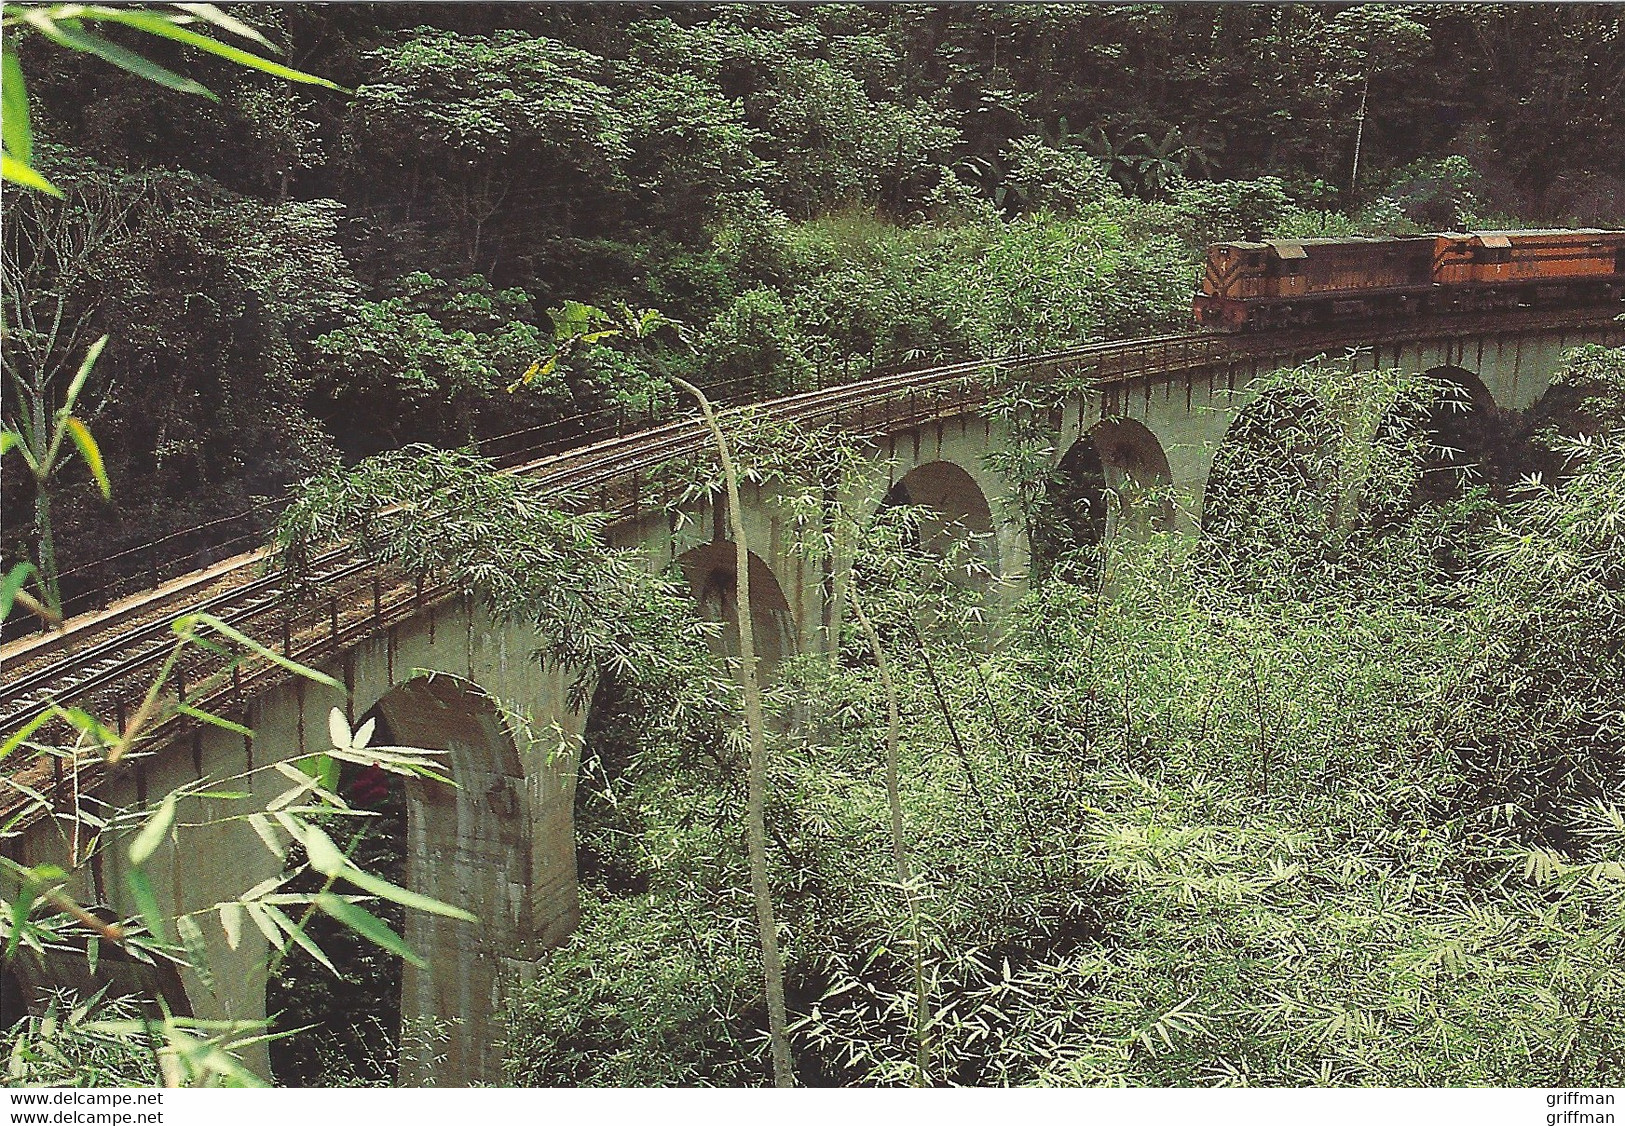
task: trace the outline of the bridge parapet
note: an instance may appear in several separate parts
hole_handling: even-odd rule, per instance
[[[306,731],[322,731],[327,708],[378,709],[409,740],[446,742],[467,792],[450,804],[420,795],[410,807],[408,837],[415,886],[454,899],[465,892],[496,929],[475,934],[412,923],[411,939],[428,947],[434,971],[409,977],[404,1012],[434,1018],[473,1012],[457,1033],[455,1081],[500,1081],[491,1047],[498,991],[537,952],[567,935],[578,913],[572,812],[575,758],[519,739],[509,748],[487,712],[472,707],[454,724],[436,712],[450,697],[400,694],[422,668],[450,673],[553,726],[566,743],[579,738],[586,718],[570,706],[558,670],[542,671],[527,656],[539,643],[534,630],[490,620],[465,593],[389,569],[335,544],[300,580],[266,570],[267,552],[249,552],[72,622],[60,633],[14,641],[1,648],[0,736],[17,731],[49,700],[80,706],[121,727],[134,712],[175,640],[168,623],[183,613],[207,611],[293,660],[342,676],[347,694],[311,690],[263,657],[229,666],[205,650],[190,654],[174,684],[190,704],[244,723],[252,738],[174,721],[149,740],[149,751],[111,769],[87,760],[74,773],[58,757],[13,757],[10,780],[55,804],[48,810],[15,786],[0,795],[0,818],[23,830],[7,849],[34,862],[54,858],[54,814],[68,814],[77,795],[101,788],[118,805],[140,805],[178,783],[307,755]],[[867,435],[915,500],[994,537],[997,568],[1008,578],[1028,565],[1025,540],[999,518],[999,483],[983,456],[1005,438],[1008,424],[988,411],[990,394],[1021,384],[1042,389],[1055,463],[1088,460],[1108,487],[1173,484],[1196,513],[1215,449],[1262,372],[1362,347],[1361,366],[1421,370],[1450,365],[1475,374],[1503,405],[1524,406],[1538,395],[1561,348],[1583,341],[1625,344],[1625,330],[1606,309],[1237,336],[1190,334],[1089,346],[1054,353],[893,373],[759,403],[771,418]],[[685,562],[698,599],[725,613],[718,513],[704,513],[679,533],[668,513],[674,499],[661,466],[705,456],[710,441],[696,419],[684,418],[545,456],[513,459],[506,469],[610,514],[615,542],[645,550],[654,566]],[[771,606],[782,651],[806,651],[830,622],[820,577],[785,559],[788,540],[762,495],[746,491],[753,546],[784,592]],[[201,909],[266,877],[277,865],[257,841],[218,830],[210,845],[219,859],[187,870],[178,858],[157,882],[165,903]],[[232,949],[211,931],[209,940],[239,992],[199,1011],[249,1018],[264,1013],[263,949]]]
[[[1217,396],[1234,397],[1261,371],[1348,349],[1367,349],[1371,367],[1437,360],[1481,368],[1488,349],[1501,351],[1513,339],[1511,396],[1525,406],[1545,384],[1538,377],[1515,381],[1522,340],[1625,340],[1625,331],[1608,308],[1516,313],[1238,335],[1192,333],[1090,345],[1056,352],[904,371],[774,399],[756,406],[772,417],[812,428],[831,426],[876,436],[908,432],[981,413],[992,390],[1017,384],[1062,389],[1078,432],[1059,447],[1083,435],[1085,418],[1129,417],[1145,420],[1161,436],[1177,484],[1200,483],[1214,443],[1213,426],[1199,424]],[[351,645],[455,597],[456,591],[391,571],[335,546],[295,585],[287,575],[265,573],[268,552],[251,551],[67,623],[63,630],[13,641],[0,648],[0,735],[11,735],[50,702],[80,706],[119,725],[135,710],[174,639],[167,624],[181,614],[206,611],[302,663],[328,666]],[[660,465],[704,455],[708,440],[697,418],[683,418],[560,453],[514,461],[507,471],[531,477],[543,489],[571,493],[623,523],[671,503],[655,482]],[[268,660],[249,659],[196,706],[239,715],[250,698],[288,675]],[[48,792],[68,783],[58,765],[22,766],[19,781]],[[220,664],[202,651],[180,669],[179,686],[204,684]],[[12,791],[0,798],[0,818],[24,814],[29,800]],[[79,785],[97,785],[100,767],[85,766]],[[188,721],[179,720],[167,737],[184,740]]]

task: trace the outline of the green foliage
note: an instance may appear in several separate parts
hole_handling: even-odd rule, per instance
[[[925,105],[877,104],[869,99],[856,79],[821,60],[793,60],[775,70],[773,83],[756,98],[764,132],[772,139],[785,180],[784,205],[793,214],[808,215],[852,205],[882,195],[886,189],[918,175],[947,152],[954,135],[938,113]]]
[[[698,342],[706,382],[720,386],[736,381],[757,381],[767,394],[781,394],[803,387],[811,366],[794,341],[794,326],[788,310],[774,291],[761,287],[742,294],[705,329]]]
[[[670,224],[692,240],[714,214],[719,198],[768,185],[772,165],[758,153],[765,135],[745,122],[742,107],[694,75],[645,69],[628,63],[615,76],[631,147],[626,173],[657,224]]]
[[[507,29],[482,38],[422,29],[399,46],[378,51],[373,79],[356,92],[356,128],[367,130],[382,159],[479,162],[510,156],[522,149],[538,148],[545,164],[567,165],[598,176],[611,176],[630,153],[610,91],[596,80],[603,62],[585,51]]]
[[[497,290],[481,275],[448,282],[420,272],[405,276],[392,287],[396,295],[357,303],[342,326],[317,337],[311,344],[317,360],[315,389],[332,403],[323,413],[387,423],[383,434],[353,426],[345,435],[347,447],[366,451],[395,446],[406,434],[437,433],[450,442],[471,438],[481,413],[493,411],[492,400],[522,375],[544,349],[545,334],[534,323],[530,295],[519,289]],[[555,409],[570,402],[569,389],[557,376],[531,385],[526,396]]]
[[[523,478],[496,473],[489,463],[467,452],[411,447],[367,459],[351,470],[337,470],[306,482],[299,497],[283,514],[277,534],[278,562],[298,576],[324,546],[346,540],[368,555],[418,575],[439,577],[483,598],[496,614],[537,624],[546,642],[538,657],[579,675],[574,691],[583,695],[599,668],[657,678],[701,644],[706,630],[686,612],[687,602],[673,583],[648,573],[639,555],[603,546],[603,514],[573,515],[554,506]]]
[[[175,4],[176,12],[162,12],[129,7],[74,4],[18,4],[5,4],[0,24],[13,41],[22,33],[33,32],[59,48],[92,56],[159,86],[212,99],[216,97],[205,85],[170,70],[91,29],[110,25],[132,28],[154,38],[176,41],[241,66],[295,82],[342,89],[329,81],[285,66],[192,29],[191,25],[202,22],[269,48],[273,46],[258,31],[210,4]],[[32,166],[33,146],[31,114],[24,76],[13,46],[8,45],[3,52],[5,97],[4,179],[58,198],[62,194]]]
[[[1154,242],[1148,245],[1129,244],[1114,220],[1095,212],[1081,219],[1064,221],[1042,214],[1024,217],[999,230],[983,256],[963,268],[959,307],[973,348],[982,355],[995,355],[1012,350],[1037,352],[1089,341],[1152,331],[1181,321],[1194,272],[1180,248]]]
[[[1567,440],[1588,435],[1603,440],[1616,439],[1625,429],[1625,350],[1597,345],[1584,345],[1567,353],[1546,394],[1536,409],[1541,420],[1544,440],[1562,453]]]
[[[670,415],[672,376],[787,391],[879,366],[1008,354],[1183,326],[1201,242],[1253,234],[1336,237],[1499,222],[1492,212],[1615,220],[1625,143],[1599,98],[1620,84],[1619,15],[1606,9],[1047,6],[981,9],[538,10],[502,22],[461,10],[292,8],[267,16],[264,38],[219,11],[11,5],[5,11],[5,174],[64,196],[19,195],[6,231],[6,458],[23,458],[30,424],[84,461],[55,497],[64,568],[319,476],[285,517],[282,557],[297,568],[332,541],[483,595],[497,612],[541,625],[547,653],[619,711],[586,759],[582,853],[595,886],[583,932],[516,1002],[515,1075],[531,1081],[744,1083],[766,1077],[741,839],[743,756],[715,720],[735,702],[678,585],[603,547],[601,519],[555,508],[473,456],[420,449],[608,408],[628,422]],[[990,656],[971,621],[983,605],[897,526],[847,521],[848,549],[819,557],[862,597],[897,683],[887,692],[867,639],[843,635],[842,661],[784,670],[771,825],[803,1079],[834,1082],[1373,1083],[1616,1082],[1619,729],[1620,402],[1617,353],[1576,356],[1539,416],[1505,423],[1505,449],[1446,467],[1433,447],[1450,428],[1446,388],[1327,364],[1270,380],[1215,464],[1203,543],[1087,549],[1089,568],[1055,573]],[[302,885],[270,890],[390,951],[397,943],[326,885],[358,871],[319,826]],[[274,39],[361,91],[353,101],[288,95],[285,71],[191,32],[199,20],[237,38]],[[736,434],[747,473],[786,488],[827,452],[764,430]],[[184,1076],[232,1080],[226,1032],[169,1023],[161,1032]],[[1034,437],[1007,451],[1022,520],[1042,522],[1047,447]],[[280,948],[363,961],[271,902],[253,909]],[[6,475],[7,552],[42,530],[27,476]],[[38,1075],[124,1075],[124,1064],[77,1040]],[[900,793],[887,793],[882,711],[901,702]],[[86,747],[128,749],[91,714],[57,708]],[[125,819],[111,836],[166,848],[177,821]],[[52,421],[92,340],[112,337],[67,417]],[[197,923],[155,918],[177,957],[193,958]],[[801,533],[831,520],[816,489],[793,497]],[[890,829],[895,795],[915,878],[899,879]],[[296,786],[313,801],[333,791],[332,757]],[[44,942],[52,876],[25,932]],[[674,469],[693,490],[715,490],[707,465]],[[1507,502],[1510,479],[1533,468],[1546,482]],[[7,567],[6,603],[43,567]],[[0,751],[32,753],[44,719]],[[185,637],[243,646],[199,621]],[[97,498],[117,481],[120,514]]]
[[[116,520],[79,487],[58,498],[70,572],[81,540],[115,546],[246,508],[331,461],[417,442],[447,445],[605,408],[658,415],[662,375],[708,378],[761,360],[770,386],[795,386],[808,362],[827,375],[1183,326],[1197,243],[1261,231],[1287,237],[1401,233],[1452,223],[1500,223],[1499,213],[1605,222],[1625,171],[1616,128],[1592,103],[1619,80],[1612,18],[1579,11],[1043,8],[1002,13],[997,37],[980,10],[695,10],[684,15],[537,12],[497,29],[485,16],[416,9],[267,11],[259,36],[360,91],[352,100],[243,67],[163,32],[214,29],[222,39],[254,37],[228,15],[87,6],[78,29],[219,94],[218,102],[147,81],[85,52],[58,50],[25,20],[8,27],[6,63],[30,82],[6,81],[8,139],[70,197],[57,228],[96,252],[36,270],[19,254],[38,329],[55,294],[72,330],[37,359],[56,369],[103,331],[112,336],[88,420],[133,517]],[[463,335],[442,313],[466,277],[470,299],[521,289],[538,312],[571,297],[661,309],[717,343],[718,357],[691,356],[671,342],[581,356],[539,395],[506,396],[510,362],[523,369],[525,311]],[[31,228],[49,199],[23,195],[6,239]],[[28,497],[7,482],[5,528],[26,530]],[[1027,291],[1011,259],[1031,249],[1040,268]],[[1350,186],[1356,117],[1365,103],[1359,183]],[[37,349],[11,323],[6,352]],[[442,280],[425,293],[402,281],[422,274]]]
[[[1072,214],[1119,193],[1100,162],[1076,149],[1056,149],[1036,138],[1023,138],[1014,142],[1003,156],[1010,167],[1003,186],[1016,198],[1022,211],[1046,210],[1063,215]]]
[[[1483,177],[1464,156],[1451,155],[1440,159],[1416,161],[1395,171],[1389,180],[1383,195],[1394,200],[1406,217],[1425,230],[1472,229],[1479,225],[1472,218],[1481,207],[1477,195],[1482,189]]]
[[[1498,816],[1525,842],[1584,854],[1588,834],[1568,817],[1575,805],[1613,802],[1618,794],[1625,713],[1625,652],[1616,641],[1625,633],[1625,447],[1612,435],[1579,443],[1571,452],[1577,467],[1561,486],[1531,484],[1482,546],[1483,571],[1473,580],[1471,634],[1479,648],[1462,675],[1449,727],[1471,772],[1462,797],[1485,816]]]
[[[1431,415],[1461,408],[1454,389],[1396,371],[1361,370],[1352,356],[1341,362],[1318,361],[1261,379],[1254,400],[1239,413],[1212,467],[1203,501],[1203,537],[1212,548],[1211,562],[1244,589],[1271,587],[1275,592],[1323,590],[1350,583],[1349,590],[1380,588],[1400,577],[1419,582],[1433,567],[1426,543],[1405,520],[1432,459]]]
[[[1625,1006],[1618,960],[1625,902],[1625,822],[1618,811],[1625,674],[1616,651],[1625,609],[1625,461],[1612,439],[1576,450],[1570,477],[1505,509],[1503,526],[1457,523],[1454,534],[1480,545],[1467,576],[1433,570],[1428,537],[1448,514],[1416,501],[1441,387],[1328,362],[1278,374],[1238,430],[1229,471],[1253,496],[1198,544],[1170,534],[1116,538],[1102,553],[1107,582],[1085,588],[1056,575],[1020,606],[990,655],[963,626],[964,598],[937,599],[942,564],[894,536],[886,519],[859,533],[851,574],[879,625],[903,715],[899,796],[917,881],[904,908],[886,832],[884,688],[864,642],[847,635],[840,658],[785,665],[771,695],[783,710],[775,761],[773,882],[784,920],[797,1075],[806,1083],[893,1084],[914,1078],[915,951],[929,983],[928,1073],[934,1081],[985,1084],[1232,1085],[1609,1084],[1621,1078],[1612,1030]],[[614,768],[584,776],[595,798],[581,828],[617,871],[588,902],[584,927],[514,1000],[509,1048],[513,1076],[528,1082],[659,1083],[763,1082],[761,993],[748,982],[749,906],[740,895],[739,758],[680,755],[623,699],[594,746]],[[796,528],[830,528],[818,491],[796,492],[797,472],[818,478],[823,460],[788,440],[780,469],[745,456],[788,500]],[[1570,383],[1605,387],[1617,357],[1585,349],[1569,359]]]
[[[1255,236],[1276,226],[1287,208],[1288,194],[1282,181],[1275,177],[1263,177],[1253,181],[1196,181],[1183,184],[1176,193],[1176,203],[1191,216],[1189,229],[1195,242],[1203,245],[1220,241],[1235,241]]]
[[[50,500],[62,467],[76,449],[105,500],[111,498],[111,485],[99,446],[85,422],[74,413],[80,396],[108,339],[105,335],[90,345],[59,406],[47,401],[49,389],[41,380],[26,381],[18,370],[8,370],[9,383],[20,401],[15,428],[0,429],[0,453],[15,453],[33,478],[37,564],[26,564],[27,572],[14,567],[8,575],[8,591],[0,621],[8,614],[27,573],[37,574],[43,602],[34,602],[48,620],[60,622],[62,615],[60,572],[53,536]],[[66,447],[64,439],[71,439],[72,447]]]
[[[683,27],[665,19],[650,20],[637,29],[636,59],[650,70],[687,72],[741,101],[744,119],[759,140],[756,148],[765,159],[765,186],[778,205],[800,218],[881,200],[900,211],[932,165],[942,162],[957,136],[942,110],[920,96],[900,95],[886,81],[903,66],[896,44],[883,38],[829,37],[812,21],[760,19],[724,10],[711,20]]]
[[[809,354],[820,358],[847,356],[870,362],[923,362],[960,358],[968,346],[960,309],[959,277],[987,243],[989,230],[981,225],[925,225],[903,229],[863,214],[846,214],[797,225],[789,231],[784,255],[796,330]]]
[[[584,926],[549,962],[538,984],[524,990],[510,1014],[511,1031],[505,1044],[509,1082],[517,1086],[751,1086],[766,1080],[752,1043],[754,1031],[738,1018],[738,1009],[760,990],[760,971],[751,947],[728,929],[725,920],[704,914],[685,917],[638,896],[605,901],[584,896]]]
[[[161,1085],[162,1078],[155,1053],[162,1043],[153,1037],[132,1037],[109,1030],[104,1022],[121,1022],[140,1019],[140,1005],[127,999],[113,1000],[55,997],[40,1015],[25,1015],[0,1036],[0,1054],[7,1060],[6,1085],[17,1087],[140,1087]]]

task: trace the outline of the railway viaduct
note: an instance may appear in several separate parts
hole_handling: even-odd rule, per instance
[[[56,806],[56,817],[9,794],[0,820],[24,813],[6,852],[27,863],[63,862],[69,789],[97,787],[112,804],[138,806],[198,777],[226,778],[323,750],[329,709],[382,720],[392,742],[444,751],[456,788],[413,783],[408,796],[408,886],[475,912],[475,925],[409,912],[406,938],[430,968],[405,970],[402,1018],[446,1021],[451,1037],[431,1077],[426,1062],[404,1059],[402,1081],[500,1082],[499,1014],[503,982],[523,979],[537,958],[569,935],[579,916],[572,821],[575,751],[586,717],[567,704],[564,680],[528,659],[539,642],[534,630],[494,621],[466,596],[397,580],[359,563],[333,562],[321,590],[295,613],[271,594],[252,553],[168,584],[162,598],[135,598],[70,622],[64,631],[6,645],[0,728],[13,731],[49,698],[121,719],[153,678],[169,618],[199,605],[343,681],[345,694],[288,677],[269,664],[239,676],[205,704],[253,732],[172,726],[156,751],[78,779],[53,759],[7,769]],[[1167,483],[1183,498],[1180,521],[1195,525],[1215,453],[1261,372],[1359,347],[1359,366],[1447,371],[1502,408],[1526,408],[1540,397],[1565,350],[1583,342],[1625,344],[1625,329],[1606,310],[1500,314],[1492,318],[1237,337],[1187,335],[1096,346],[1045,356],[900,373],[769,402],[771,413],[812,425],[837,424],[871,436],[887,489],[900,485],[910,500],[990,538],[994,567],[1019,590],[1030,548],[1014,524],[999,518],[1009,487],[983,460],[1009,438],[1006,425],[985,408],[989,384],[1014,373],[1088,388],[1061,400],[1047,416],[1053,459],[1096,464],[1110,485]],[[722,513],[702,502],[682,519],[639,487],[656,458],[693,456],[707,440],[687,419],[519,466],[545,485],[586,489],[613,515],[613,541],[645,551],[651,568],[680,567],[706,615],[725,617],[735,567]],[[202,912],[281,872],[282,862],[241,819],[245,802],[198,798],[183,803],[179,846],[167,841],[147,865],[163,908]],[[824,576],[789,552],[790,532],[766,497],[746,490],[743,513],[753,554],[751,585],[765,658],[820,650],[829,644]],[[185,982],[198,1016],[240,1019],[264,1016],[267,943],[246,927],[234,949],[214,924],[205,928],[216,980]],[[78,895],[124,911],[121,847],[78,873]],[[260,808],[287,785],[275,771],[257,771],[247,804]],[[268,1072],[263,1045],[246,1062]],[[502,709],[522,711],[529,723],[516,728]]]

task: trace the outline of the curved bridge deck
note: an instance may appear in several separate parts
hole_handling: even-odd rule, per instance
[[[144,695],[175,640],[168,624],[182,614],[206,611],[296,661],[319,666],[358,641],[456,595],[449,588],[423,585],[336,549],[320,557],[295,592],[283,574],[266,572],[268,551],[261,549],[236,556],[71,620],[60,630],[19,639],[0,647],[0,738],[11,735],[51,703],[84,707],[110,725],[122,726]],[[1096,344],[1053,353],[955,364],[886,374],[753,404],[772,417],[810,427],[835,426],[866,434],[891,434],[978,412],[992,389],[1018,381],[1088,389],[1100,399],[1102,416],[1118,414],[1136,395],[1173,394],[1176,385],[1213,384],[1241,372],[1359,347],[1373,350],[1376,360],[1419,339],[1468,342],[1514,333],[1582,331],[1625,339],[1613,307],[1553,311],[1547,310],[1238,335],[1190,333]],[[650,490],[650,478],[663,462],[702,455],[710,442],[697,417],[691,416],[540,457],[513,457],[507,471],[526,475],[545,490],[582,499],[620,520],[634,518],[669,499]],[[35,818],[27,790],[46,794],[63,783],[62,760],[36,758],[8,764],[10,785],[0,796],[0,821]],[[228,684],[194,705],[218,712],[236,712],[247,698],[290,675],[270,661],[255,659],[237,668]],[[175,679],[180,692],[222,667],[214,656],[199,650]],[[85,766],[78,785],[94,786],[100,767]],[[185,733],[176,726],[166,734],[172,741]]]

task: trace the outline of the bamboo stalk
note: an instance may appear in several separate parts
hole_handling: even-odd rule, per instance
[[[698,387],[674,376],[671,382],[697,399],[706,424],[716,444],[725,481],[729,522],[736,549],[736,597],[745,717],[749,746],[747,837],[753,897],[755,901],[763,963],[775,1087],[791,1087],[794,1083],[789,1047],[782,956],[778,946],[775,916],[768,879],[765,838],[766,766],[765,730],[754,642],[754,624],[749,591],[749,554],[739,494],[738,476],[727,441],[708,398]]]

